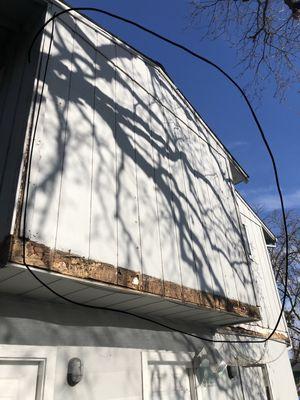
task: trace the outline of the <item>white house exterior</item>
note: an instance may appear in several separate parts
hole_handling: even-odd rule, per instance
[[[160,65],[137,51],[77,12],[65,13],[47,26],[33,46],[30,64],[27,57],[33,35],[47,18],[68,7],[60,1],[11,0],[0,3],[0,43],[4,56],[0,63],[0,125],[2,141],[0,151],[0,232],[1,254],[0,283],[0,399],[44,400],[75,399],[170,399],[295,400],[297,396],[288,356],[289,338],[284,317],[270,340],[263,342],[275,326],[281,307],[267,248],[275,243],[275,237],[236,191],[234,185],[247,180],[247,175],[177,88]],[[27,271],[26,264],[33,270],[40,282]],[[261,343],[229,343],[247,340]],[[103,309],[88,309],[84,304]],[[54,292],[74,302],[68,302]]]

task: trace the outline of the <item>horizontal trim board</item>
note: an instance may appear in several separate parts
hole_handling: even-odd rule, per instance
[[[221,334],[230,335],[234,334],[235,335],[239,335],[243,336],[260,338],[265,339],[270,335],[271,331],[262,330],[258,331],[256,330],[248,329],[241,327],[225,327],[223,328],[219,328],[217,332],[217,333]],[[290,341],[288,336],[287,335],[277,331],[272,335],[271,340],[282,342],[288,345],[290,344]]]

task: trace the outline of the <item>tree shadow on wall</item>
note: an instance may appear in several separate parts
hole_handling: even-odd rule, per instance
[[[28,236],[49,246],[151,275],[159,275],[166,281],[171,281],[205,291],[253,303],[252,281],[241,245],[242,241],[225,159],[195,115],[182,101],[156,67],[148,64],[146,70],[147,79],[141,78],[137,65],[137,56],[108,40],[103,42],[101,34],[74,23],[72,17],[66,16],[55,25],[53,48],[46,77],[46,85],[36,139],[33,150],[33,163],[29,193],[27,231]]]

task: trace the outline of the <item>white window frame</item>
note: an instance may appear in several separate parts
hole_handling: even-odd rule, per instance
[[[192,354],[185,352],[159,351],[155,351],[144,351],[141,353],[142,371],[143,396],[143,400],[153,400],[150,398],[151,388],[148,382],[150,382],[149,375],[149,364],[160,364],[179,365],[184,366],[187,370],[188,375],[190,384],[191,400],[196,400],[198,399],[195,385],[192,361],[194,354],[193,352]]]

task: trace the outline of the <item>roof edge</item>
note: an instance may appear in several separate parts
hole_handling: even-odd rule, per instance
[[[177,86],[167,72],[164,66],[158,61],[148,56],[141,51],[137,49],[106,28],[103,27],[97,22],[92,18],[86,15],[79,11],[76,10],[72,12],[79,14],[83,18],[87,19],[91,23],[95,25],[128,47],[134,52],[143,57],[149,62],[157,68],[170,82],[174,87],[174,88],[191,109],[195,112],[206,126],[215,141],[221,146],[228,157],[230,164],[233,182],[234,184],[238,184],[242,182],[248,183],[249,176],[239,163],[234,157],[228,149],[210,127],[205,120],[201,115]],[[70,7],[70,8],[74,7],[64,0],[42,0],[46,2],[46,3],[58,5],[60,3],[62,7]]]
[[[275,246],[277,241],[277,239],[273,232],[271,231],[265,223],[258,215],[253,209],[250,205],[240,193],[235,189],[235,192],[242,202],[246,205],[259,221],[261,225],[263,231],[267,246]]]

